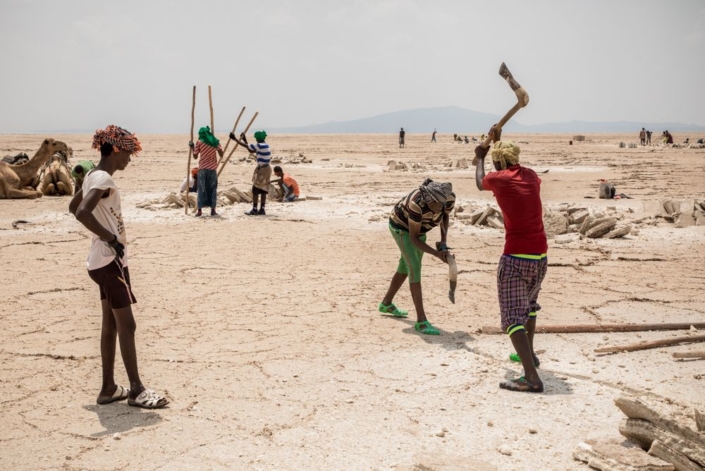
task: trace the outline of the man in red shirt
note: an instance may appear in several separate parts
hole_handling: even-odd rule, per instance
[[[500,307],[502,329],[508,334],[524,368],[524,376],[500,383],[500,388],[520,392],[543,392],[543,384],[536,369],[540,362],[534,353],[533,342],[536,325],[536,314],[540,307],[537,300],[547,269],[547,241],[543,225],[540,192],[541,181],[535,172],[518,164],[520,148],[510,141],[500,141],[501,133],[493,127],[489,135],[495,143],[492,153],[493,164],[497,171],[485,176],[484,163],[489,147],[478,146],[475,150],[478,161],[476,169],[476,183],[479,191],[488,190],[493,192],[503,214],[506,232],[504,251],[499,261],[497,276],[498,295]]]
[[[219,216],[216,212],[217,196],[217,172],[218,162],[216,154],[222,158],[224,152],[218,140],[212,133],[210,127],[206,126],[199,129],[199,139],[196,144],[189,142],[189,146],[193,149],[193,155],[196,160],[200,155],[199,169],[197,178],[198,192],[198,200],[196,217],[202,217],[202,207],[211,207],[211,216]]]

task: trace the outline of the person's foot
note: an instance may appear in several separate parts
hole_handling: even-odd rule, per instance
[[[161,408],[169,404],[169,400],[151,390],[147,389],[142,386],[140,394],[134,395],[131,391],[127,401],[129,406],[151,409]]]
[[[202,210],[199,209],[196,214],[195,217],[201,217],[202,215]]]
[[[436,327],[432,326],[429,321],[425,320],[426,321],[416,322],[414,327],[416,331],[426,335],[440,335],[440,331]]]
[[[245,215],[254,216],[259,214],[257,210],[254,207],[253,209],[247,212],[245,212]]]
[[[525,392],[540,393],[544,391],[543,384],[540,379],[537,382],[531,383],[525,379],[523,376],[512,380],[505,381],[500,383],[499,388],[507,390],[517,392]]]
[[[217,217],[218,215],[218,213],[214,210],[212,210],[210,214],[213,217]]]
[[[260,208],[260,209],[258,213],[260,215],[266,215],[265,208],[264,207]]]
[[[99,405],[109,404],[113,402],[120,401],[127,399],[131,390],[118,385],[113,386],[115,387],[107,390],[101,390],[101,391],[96,401]]]

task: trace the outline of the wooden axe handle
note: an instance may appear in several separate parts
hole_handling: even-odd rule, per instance
[[[190,187],[189,182],[191,159],[193,150],[189,146],[189,151],[187,163],[186,184],[187,182],[186,195],[184,199],[185,205],[185,214],[188,215],[189,206],[189,202],[188,198]],[[194,84],[193,89],[192,102],[191,123],[190,136],[190,140],[193,141],[194,135],[195,108],[196,92],[196,87]]]
[[[500,120],[495,126],[495,129],[501,129],[519,110],[527,105],[529,101],[529,97],[525,90],[521,87],[515,90],[518,101]],[[484,142],[481,143],[481,146],[486,148],[490,146],[491,142],[491,138],[488,133],[488,135]],[[473,166],[477,165],[478,159],[474,156],[472,163]]]

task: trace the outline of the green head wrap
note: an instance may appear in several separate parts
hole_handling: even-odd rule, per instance
[[[511,141],[499,141],[494,144],[492,155],[493,162],[499,162],[502,169],[505,169],[509,166],[514,165],[519,163],[520,148]]]
[[[199,128],[198,136],[199,134],[199,140],[204,143],[212,147],[216,147],[217,148],[220,143],[219,141],[212,133],[209,126]]]
[[[258,131],[254,133],[254,136],[257,142],[264,142],[267,136],[267,135],[266,131],[262,130],[263,131]]]

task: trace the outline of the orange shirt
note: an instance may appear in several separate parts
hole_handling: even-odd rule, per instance
[[[287,186],[291,188],[292,188],[294,195],[299,196],[300,196],[299,187],[297,183],[290,175],[286,174],[284,174],[282,178],[283,183]]]

